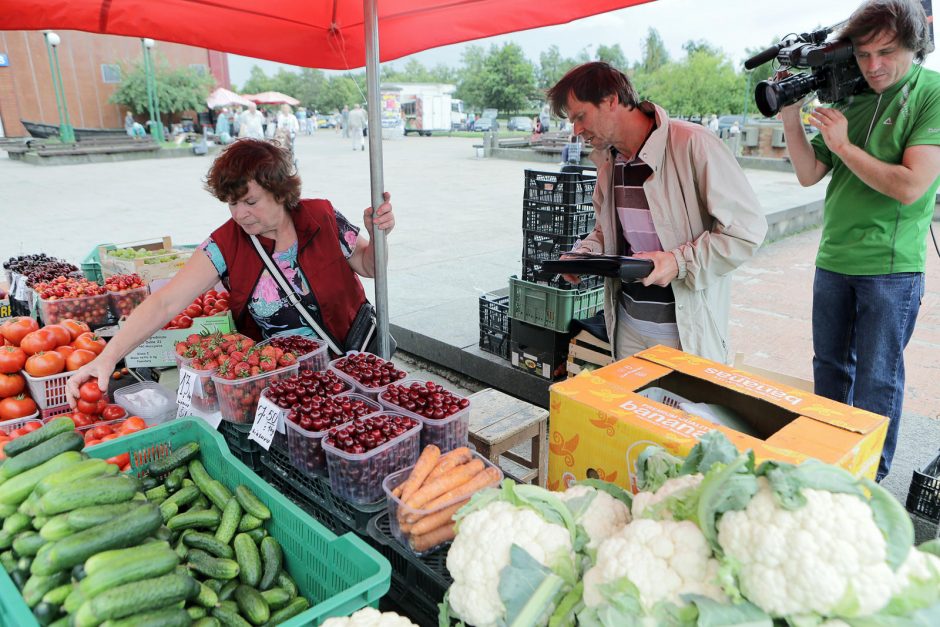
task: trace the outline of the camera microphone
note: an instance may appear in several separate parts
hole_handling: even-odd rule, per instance
[[[783,41],[779,44],[776,44],[764,50],[756,55],[745,61],[744,66],[746,70],[752,70],[775,58],[781,49]]]

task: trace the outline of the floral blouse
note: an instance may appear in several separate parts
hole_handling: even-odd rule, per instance
[[[268,270],[264,268],[248,305],[248,309],[265,338],[281,333],[315,336],[314,331],[307,325]],[[301,298],[318,323],[323,324],[321,315],[307,278],[297,262],[298,247],[296,243],[286,250],[275,252],[273,257],[296,294]],[[359,228],[349,222],[338,210],[335,214],[338,230],[337,235],[340,247],[347,259],[352,255],[355,249]],[[199,246],[211,260],[224,285],[228,286],[228,268],[217,244],[210,237]]]

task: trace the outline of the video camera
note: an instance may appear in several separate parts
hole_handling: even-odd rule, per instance
[[[755,90],[756,104],[761,113],[768,117],[776,115],[782,107],[796,102],[815,90],[820,101],[829,103],[836,102],[863,89],[866,85],[854,57],[852,43],[847,40],[826,41],[834,27],[827,27],[813,32],[788,37],[746,61],[744,65],[748,71],[776,58],[782,69],[795,68],[809,68],[813,71],[808,74],[794,74],[779,80],[767,80],[759,82]]]

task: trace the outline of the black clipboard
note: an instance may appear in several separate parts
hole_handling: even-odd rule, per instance
[[[619,278],[623,281],[633,281],[645,278],[652,272],[654,265],[651,260],[624,256],[577,253],[566,253],[567,259],[550,260],[543,262],[542,273],[585,275]]]

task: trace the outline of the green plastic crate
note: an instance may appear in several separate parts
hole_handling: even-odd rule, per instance
[[[191,417],[176,420],[86,449],[90,457],[107,458],[126,452],[131,452],[131,473],[188,442],[199,442],[202,462],[210,474],[232,490],[241,483],[249,487],[272,512],[272,517],[265,526],[283,547],[285,566],[313,607],[282,625],[291,626],[318,625],[328,617],[347,615],[368,605],[375,606],[390,587],[391,569],[389,562],[361,539],[350,533],[338,536],[313,519],[276,491],[229,453],[221,436],[200,419]],[[0,568],[0,624],[21,627],[39,627],[32,614],[7,574]]]
[[[81,263],[81,271],[86,279],[97,282],[99,285],[103,285],[104,279],[101,268],[99,246],[107,246],[109,250],[115,247],[110,244],[101,244],[94,247]]]
[[[518,320],[555,331],[564,333],[568,331],[571,320],[589,318],[604,306],[604,290],[603,286],[587,290],[567,290],[522,280],[512,275],[510,279],[510,297],[509,316]]]

